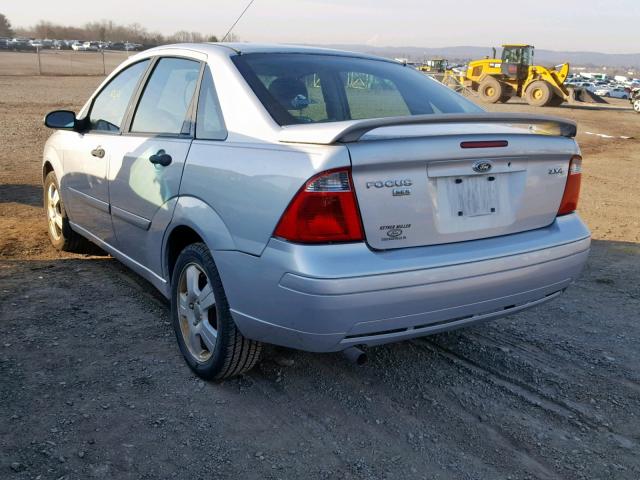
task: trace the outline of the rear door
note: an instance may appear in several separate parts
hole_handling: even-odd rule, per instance
[[[160,269],[158,254],[165,228],[170,220],[179,190],[183,167],[193,139],[196,92],[202,69],[202,62],[191,58],[163,57],[156,60],[138,98],[136,107],[129,121],[129,128],[119,139],[119,143],[112,153],[109,174],[109,185],[112,220],[119,250],[142,265],[149,266],[158,273]]]
[[[566,184],[569,162],[578,149],[571,138],[510,132],[513,128],[474,124],[466,125],[391,127],[375,131],[360,142],[347,144],[352,158],[354,184],[368,243],[373,248],[384,249],[450,243],[508,234],[542,227],[551,224],[556,216]]]

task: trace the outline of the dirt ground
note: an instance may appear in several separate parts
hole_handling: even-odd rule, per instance
[[[541,111],[578,120],[584,159],[583,191],[579,211],[593,231],[593,249],[584,275],[562,297],[540,308],[464,330],[370,350],[370,363],[360,368],[346,362],[340,355],[314,354],[270,348],[257,368],[246,376],[218,384],[202,382],[191,373],[180,356],[169,321],[167,305],[149,284],[109,257],[60,254],[49,245],[41,202],[41,151],[49,132],[41,124],[44,113],[55,108],[79,108],[101,78],[0,77],[0,479],[161,478],[297,479],[301,478],[550,479],[639,479],[640,468],[640,140],[599,137],[586,132],[640,137],[640,116],[620,109],[550,108]],[[531,111],[528,106],[512,103],[492,108],[508,111]]]
[[[0,51],[0,75],[37,75],[39,72],[44,75],[102,75],[110,72],[123,61],[136,52],[107,51],[103,52],[87,52],[68,50],[41,50],[38,65],[38,55],[34,52],[22,52]]]

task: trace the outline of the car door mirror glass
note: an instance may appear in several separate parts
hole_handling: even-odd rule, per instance
[[[57,110],[49,113],[45,116],[44,123],[46,127],[56,129],[61,129],[74,130],[76,123],[76,117],[74,112],[65,110]]]

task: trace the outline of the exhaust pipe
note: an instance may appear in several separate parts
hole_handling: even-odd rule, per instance
[[[350,347],[342,351],[343,355],[351,362],[355,364],[360,366],[365,364],[368,360],[367,354],[358,347]]]

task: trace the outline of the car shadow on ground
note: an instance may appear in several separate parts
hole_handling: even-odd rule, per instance
[[[0,187],[0,203],[18,203],[26,205],[39,207],[43,205],[42,192],[42,188],[43,187],[29,184],[2,184]]]

